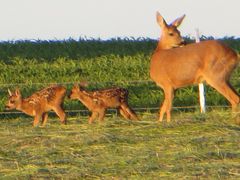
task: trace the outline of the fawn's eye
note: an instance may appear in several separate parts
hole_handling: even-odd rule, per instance
[[[169,36],[174,36],[174,33],[169,33]]]
[[[13,104],[16,102],[14,100],[10,100],[10,103]]]

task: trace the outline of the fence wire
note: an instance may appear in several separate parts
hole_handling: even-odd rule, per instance
[[[77,82],[36,82],[20,83],[0,83],[0,87],[9,87],[14,86],[21,87],[19,86],[40,85],[73,85],[77,83],[80,83],[81,81]],[[106,81],[99,82],[95,82],[89,81],[91,82],[87,82],[85,83],[93,85],[102,84],[123,84],[121,83],[128,84],[134,84],[149,83],[153,83],[154,85],[154,82],[150,80],[134,80],[132,81],[118,81],[114,82]]]
[[[73,85],[78,82],[30,82],[26,83],[0,83],[0,87],[22,87],[32,85],[32,86],[49,85],[64,85],[68,86],[69,85]],[[88,85],[107,84],[115,84],[113,85],[122,84],[156,84],[152,81],[150,80],[136,80],[132,81],[126,81],[112,82],[108,81],[102,82],[87,82]],[[160,106],[156,107],[138,107],[132,108],[136,111],[158,111],[160,107]],[[196,109],[200,109],[200,106],[198,105],[194,106],[176,106],[172,108],[175,110],[183,110]],[[89,112],[88,110],[84,109],[77,109],[73,110],[69,109],[66,109],[65,112],[68,113],[85,113]],[[15,111],[0,111],[0,115],[7,115],[20,114],[24,114],[23,112]],[[224,106],[218,105],[220,106],[214,105],[216,106],[206,106],[207,109],[224,108],[228,108],[231,106]],[[108,111],[117,113],[117,110],[115,109],[108,109]],[[233,78],[236,80],[240,80],[240,78]]]
[[[139,112],[156,111],[158,111],[160,109],[160,105],[159,107],[146,107],[132,108],[134,111]],[[200,109],[200,106],[175,106],[171,108],[174,110],[181,110]],[[25,114],[25,113],[18,111],[0,111],[0,115],[12,115],[17,114],[21,115]],[[64,111],[68,114],[71,113],[87,113],[90,111],[86,109],[81,109],[71,110],[69,109]],[[215,109],[230,108],[230,106],[206,106],[206,109]],[[108,109],[109,112],[119,113],[117,109]],[[52,111],[50,111],[50,113],[55,113]]]
[[[77,82],[35,82],[17,83],[0,83],[0,87],[16,86],[20,87],[19,86],[40,85],[73,85],[77,83],[80,83],[81,81]],[[155,84],[155,82],[151,80],[133,80],[131,81],[118,81],[114,82],[110,81],[101,81],[97,82],[91,81],[86,81],[87,84],[95,85],[100,84],[132,84],[139,84],[150,83]],[[240,77],[235,77],[230,79],[233,81],[239,80],[240,82]]]

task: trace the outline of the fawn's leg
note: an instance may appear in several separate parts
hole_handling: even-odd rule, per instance
[[[127,119],[135,120],[139,120],[139,119],[134,111],[135,110],[133,110],[129,107],[127,103],[123,103],[120,107],[121,110],[122,108],[123,113],[122,111],[123,114],[122,115]],[[126,116],[123,115],[124,113],[125,115]],[[121,114],[121,111],[120,112]]]
[[[35,127],[39,124],[39,120],[41,117],[41,113],[40,115],[38,114],[34,117],[33,126]]]
[[[122,107],[120,107],[119,110],[120,114],[126,119],[130,119],[130,115],[124,111]]]
[[[53,109],[53,110],[58,116],[59,117],[62,124],[66,124],[66,115],[63,109],[61,109],[63,108],[59,106],[54,108]]]
[[[98,112],[95,111],[94,110],[89,118],[88,123],[91,124],[92,124],[92,123],[98,116]]]
[[[103,121],[105,116],[106,110],[105,109],[101,109],[99,112],[99,119],[102,123]]]
[[[48,118],[48,113],[46,112],[42,114],[42,126],[45,126],[46,123]]]

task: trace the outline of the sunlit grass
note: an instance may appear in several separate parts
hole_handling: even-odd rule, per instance
[[[59,178],[131,178],[174,178],[218,178],[223,179],[236,178],[240,178],[240,141],[239,137],[240,133],[240,127],[235,124],[229,113],[220,110],[207,113],[204,117],[197,113],[174,113],[172,122],[160,124],[156,122],[156,114],[144,113],[141,115],[142,121],[138,122],[126,121],[114,115],[108,116],[104,123],[96,123],[92,125],[87,125],[87,116],[76,116],[70,118],[68,125],[64,126],[60,124],[58,120],[54,118],[50,120],[45,128],[32,128],[31,118],[2,119],[0,127],[0,178],[42,178],[46,177]]]

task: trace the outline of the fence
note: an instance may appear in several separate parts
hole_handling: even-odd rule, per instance
[[[4,88],[11,87],[26,87],[30,85],[33,86],[46,86],[54,84],[59,84],[67,86],[70,86],[76,83],[74,82],[56,82],[44,83],[36,82],[34,83],[18,83],[20,84],[14,83],[4,84],[0,84],[0,87],[6,87]],[[121,84],[129,84],[133,85],[146,84],[150,84],[156,86],[156,89],[158,89],[160,93],[161,92],[159,87],[155,85],[156,84],[152,81],[148,80],[139,80],[135,81],[115,82],[88,82],[88,84],[90,84],[93,86],[99,84],[112,84],[116,85]],[[162,99],[160,103],[158,103],[158,106],[150,107],[145,106],[139,107],[134,107],[133,105],[133,109],[138,112],[143,111],[141,112],[152,111],[157,112],[159,109],[160,104],[162,101]],[[196,105],[198,104],[196,103],[193,105],[186,105],[174,106],[173,109],[174,110],[200,110],[200,106]],[[88,110],[81,108],[83,109],[66,109],[66,112],[69,113],[84,113],[88,112]],[[23,114],[22,112],[14,111],[0,111],[0,115],[6,115]],[[210,105],[205,107],[208,109],[223,108],[227,108],[230,106],[224,105]],[[109,109],[109,112],[112,112],[117,113],[116,109]],[[188,95],[189,96],[193,95],[192,94],[191,91]],[[196,95],[197,93],[197,88],[195,91]],[[239,78],[235,79],[238,80],[239,80]],[[178,98],[177,96],[176,99]]]

